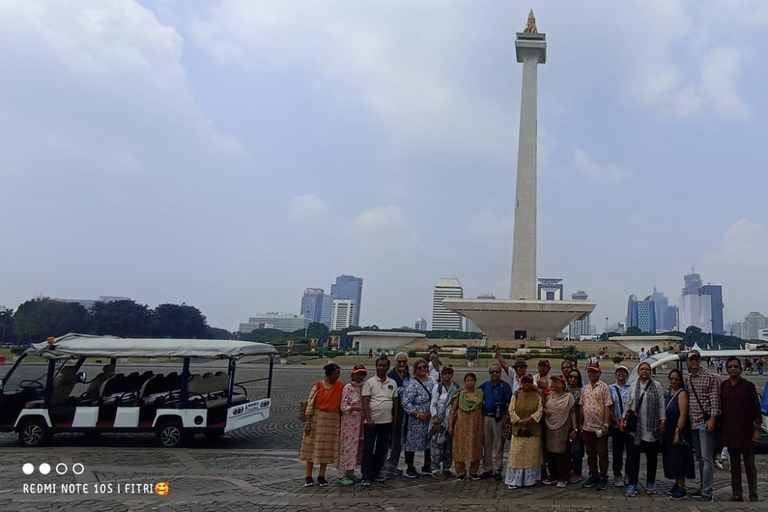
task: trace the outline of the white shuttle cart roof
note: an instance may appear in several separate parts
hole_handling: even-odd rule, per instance
[[[277,354],[276,348],[268,344],[254,342],[229,340],[181,339],[128,338],[76,334],[68,334],[55,339],[53,345],[46,342],[31,345],[26,354],[41,356],[47,359],[67,359],[85,357],[96,357],[115,358],[124,357],[143,358],[166,357],[202,359],[225,359]]]

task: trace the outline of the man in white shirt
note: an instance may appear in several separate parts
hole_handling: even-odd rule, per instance
[[[362,389],[363,412],[365,419],[365,441],[362,466],[362,486],[369,487],[372,481],[381,482],[385,480],[379,476],[387,454],[388,441],[393,425],[398,419],[398,406],[397,383],[386,375],[390,366],[390,360],[383,354],[376,362],[376,375],[365,382]]]

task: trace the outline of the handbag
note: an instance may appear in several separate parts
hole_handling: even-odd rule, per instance
[[[503,429],[503,438],[507,440],[511,440],[513,433],[513,425],[510,420],[508,416],[507,416]]]
[[[637,404],[634,409],[627,412],[626,425],[626,431],[631,432],[636,432],[638,427],[638,422],[637,411],[640,407],[644,398],[646,392],[652,381],[649,381],[646,385],[639,399]]]

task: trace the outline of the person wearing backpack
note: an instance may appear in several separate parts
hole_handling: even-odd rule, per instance
[[[666,412],[663,386],[652,378],[651,366],[646,360],[638,364],[638,378],[632,386],[630,397],[622,423],[622,430],[628,432],[629,436],[627,448],[627,473],[628,483],[626,497],[635,497],[638,493],[637,488],[639,475],[640,461],[640,453],[645,452],[647,461],[646,472],[646,491],[650,496],[656,493],[656,476],[660,446],[659,441],[665,432],[666,422]]]

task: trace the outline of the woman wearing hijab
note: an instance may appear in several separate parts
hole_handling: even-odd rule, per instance
[[[442,466],[442,475],[447,478],[451,476],[450,468],[452,464],[452,440],[447,434],[450,424],[452,400],[459,388],[453,381],[454,369],[450,366],[444,366],[441,371],[441,381],[435,385],[432,391],[432,397],[430,408],[432,419],[432,428],[430,440],[431,462],[433,476],[439,476]]]
[[[660,383],[652,379],[652,373],[651,366],[646,360],[638,364],[638,378],[630,391],[630,397],[622,424],[622,429],[628,431],[630,436],[627,452],[626,468],[628,480],[627,497],[637,496],[637,486],[638,482],[641,452],[645,452],[647,461],[646,476],[646,492],[651,495],[656,493],[656,476],[659,447],[659,440],[665,433],[666,414],[663,389]]]
[[[364,416],[362,412],[362,385],[368,373],[364,365],[356,365],[353,369],[350,382],[344,386],[340,405],[341,414],[338,469],[340,484],[345,486],[354,484],[357,480],[354,476],[354,471],[362,462],[364,435]]]
[[[428,363],[423,359],[419,359],[414,364],[414,376],[409,382],[403,394],[403,408],[408,417],[408,427],[405,442],[405,460],[407,467],[404,477],[413,479],[420,477],[414,466],[415,451],[424,451],[425,455],[422,473],[432,475],[429,439],[431,426],[430,417],[430,407],[432,396],[432,390],[437,383],[429,376]]]
[[[337,463],[339,450],[340,406],[344,385],[339,381],[340,369],[338,365],[331,363],[324,367],[325,379],[314,383],[310,392],[305,411],[306,419],[301,446],[299,453],[299,460],[306,462],[305,487],[314,485],[312,474],[314,464],[320,464],[317,482],[321,487],[328,485],[325,476],[328,463]]]
[[[527,374],[521,377],[521,388],[514,393],[509,406],[509,419],[513,426],[513,435],[510,446],[508,458],[508,466],[505,481],[508,489],[515,489],[534,485],[541,477],[541,444],[542,430],[539,422],[543,414],[542,398],[534,387],[533,375]]]
[[[483,426],[483,405],[484,395],[481,389],[476,388],[477,377],[471,372],[464,375],[465,389],[458,391],[452,401],[450,426],[447,435],[453,439],[452,445],[453,459],[456,465],[457,481],[465,481],[467,474],[466,463],[470,462],[469,475],[472,480],[479,480],[478,470],[483,454],[484,439]]]
[[[551,477],[543,481],[546,486],[556,483],[558,487],[562,488],[567,486],[569,474],[570,456],[570,446],[569,441],[577,436],[576,426],[577,422],[575,407],[575,398],[565,390],[566,380],[564,376],[554,376],[550,377],[551,385],[551,391],[545,402],[544,410],[546,433],[544,437],[544,448]]]

